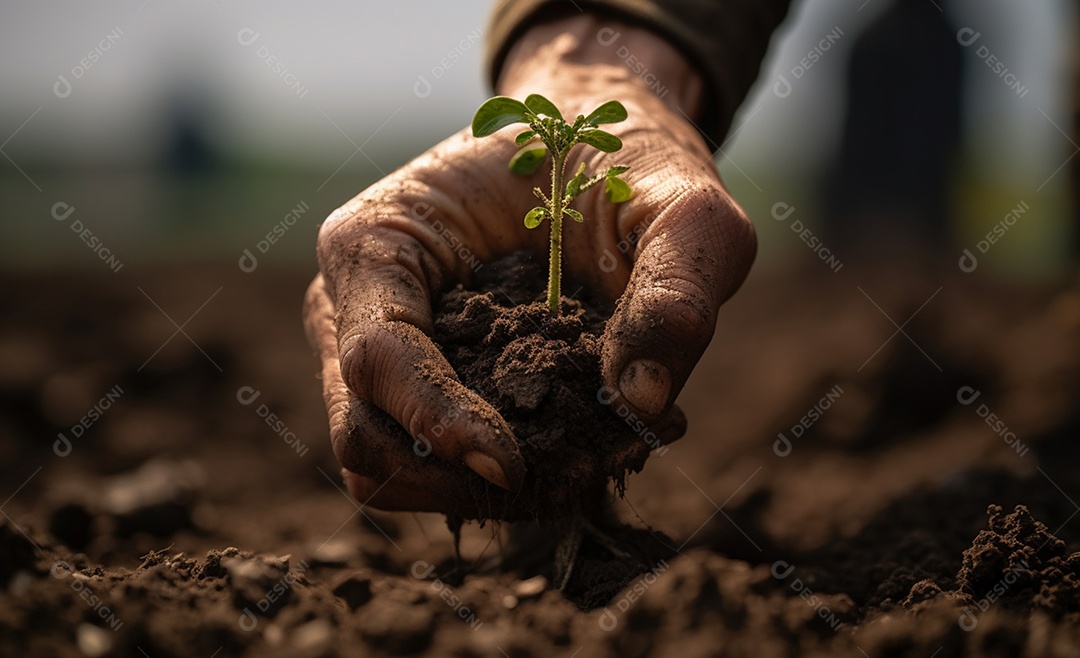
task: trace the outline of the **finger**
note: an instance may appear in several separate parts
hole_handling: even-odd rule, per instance
[[[406,488],[392,479],[383,482],[342,469],[342,477],[350,494],[363,504],[387,511],[403,511],[452,513],[452,503],[443,497],[422,489]]]
[[[487,490],[485,483],[463,467],[451,464],[432,454],[432,446],[408,436],[400,425],[382,410],[352,394],[341,378],[333,309],[324,287],[324,280],[319,275],[308,289],[305,301],[305,326],[309,340],[317,350],[322,366],[323,395],[330,417],[331,442],[335,456],[345,469],[345,481],[354,497],[377,508],[391,510],[435,511],[456,514],[465,518],[504,518],[512,512],[510,498]]]
[[[638,472],[642,469],[650,455],[654,453],[662,457],[667,451],[667,445],[682,437],[686,433],[687,423],[685,413],[675,404],[671,410],[660,419],[646,428],[639,436],[640,440],[625,443],[618,453],[610,456],[608,467],[614,471],[623,468]]]
[[[435,454],[449,461],[465,465],[493,483],[508,490],[520,488],[526,469],[510,428],[493,407],[461,383],[452,368],[423,330],[431,331],[432,317],[429,290],[441,269],[413,233],[415,223],[406,218],[395,227],[392,220],[352,219],[325,223],[319,238],[320,263],[335,310],[342,380],[358,396],[390,414],[414,439],[430,442]]]
[[[738,289],[748,272],[757,247],[752,225],[713,179],[696,180],[659,174],[646,178],[636,187],[648,191],[628,204],[625,212],[631,221],[644,221],[644,217],[655,217],[640,239],[629,283],[605,329],[602,357],[602,375],[606,385],[617,391],[631,408],[646,420],[655,420],[666,414],[713,336],[718,308]]]
[[[364,505],[388,511],[432,512],[456,516],[465,519],[492,519],[511,521],[535,518],[533,513],[524,506],[515,506],[509,494],[500,490],[492,490],[474,494],[470,497],[448,496],[441,492],[417,486],[405,476],[398,476],[382,482],[343,469],[342,474],[349,493]]]
[[[353,395],[341,380],[332,308],[319,276],[309,288],[305,308],[305,324],[309,339],[318,350],[322,365],[323,390],[327,408],[331,411],[331,440],[335,456],[342,465],[344,481],[351,495],[365,505],[388,511],[421,511],[451,514],[468,519],[498,519],[510,521],[535,517],[535,497],[514,495],[488,486],[485,481],[461,467],[452,465],[429,453],[430,447],[407,436],[402,427],[383,411]],[[627,466],[639,471],[650,451],[683,436],[687,421],[677,405],[668,416],[649,428],[640,441],[631,443],[625,453],[612,456],[612,469]],[[552,492],[546,492],[544,499],[556,506],[568,504]]]
[[[675,404],[667,414],[666,414],[651,427],[651,431],[655,434],[657,444],[661,446],[665,446],[681,438],[685,435],[687,428],[687,419],[681,407]]]
[[[325,289],[325,282],[320,274],[308,289],[305,301],[305,327],[310,342],[317,350],[320,358],[324,401],[328,410],[332,447],[339,464],[352,471],[384,482],[403,467],[418,468],[410,458],[426,457],[431,451],[430,446],[409,437],[393,419],[370,403],[355,396],[344,383],[341,375],[333,308]]]

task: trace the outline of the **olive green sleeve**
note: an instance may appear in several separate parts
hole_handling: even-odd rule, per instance
[[[493,11],[487,36],[486,64],[490,80],[495,81],[509,48],[528,22],[551,15],[570,14],[580,11],[619,17],[648,27],[671,42],[697,66],[707,83],[706,106],[699,126],[715,149],[722,141],[735,113],[757,76],[772,34],[787,14],[790,0],[505,0]]]

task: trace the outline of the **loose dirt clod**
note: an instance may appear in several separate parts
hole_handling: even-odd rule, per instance
[[[904,604],[910,605],[938,597],[963,601],[973,611],[983,611],[991,606],[1016,612],[1040,611],[1058,618],[1070,612],[1080,612],[1080,552],[1069,554],[1065,543],[1050,532],[1044,524],[1034,518],[1026,506],[1019,505],[1007,515],[1000,505],[991,505],[988,509],[988,528],[979,532],[970,547],[964,551],[962,566],[956,576],[956,590],[944,591],[935,583],[926,579],[915,584]]]
[[[563,298],[561,313],[553,316],[543,298],[543,271],[527,254],[518,253],[486,266],[477,277],[474,291],[458,287],[444,295],[436,308],[434,338],[463,382],[492,404],[511,425],[528,469],[522,493],[515,495],[515,504],[529,510],[535,518],[549,525],[560,538],[552,549],[553,585],[583,606],[596,605],[596,587],[616,589],[653,566],[653,561],[618,545],[617,538],[598,526],[608,480],[613,480],[618,494],[623,492],[627,471],[640,471],[652,447],[608,407],[601,403],[600,352],[605,318],[589,304]],[[594,579],[586,586],[570,584],[575,575],[582,583],[595,576],[577,568],[584,542],[592,542],[607,556],[600,561],[621,565],[610,573],[609,588]],[[655,540],[649,533],[630,537],[650,544],[646,552],[656,552]]]
[[[413,576],[414,559],[450,570],[454,553],[438,519],[355,509],[323,473],[337,475],[326,433],[326,408],[311,373],[311,355],[290,300],[302,297],[307,272],[240,273],[234,264],[215,270],[147,270],[145,287],[168,310],[196,309],[222,284],[221,299],[207,305],[190,328],[192,337],[227,373],[223,375],[189,342],[175,340],[143,368],[147,358],[174,329],[145,298],[105,273],[55,271],[24,275],[24,284],[0,287],[0,304],[11,320],[0,332],[0,363],[34,345],[44,366],[13,378],[11,368],[0,368],[0,655],[86,658],[77,641],[84,623],[104,630],[113,646],[104,656],[291,658],[335,658],[416,650],[431,656],[763,656],[897,657],[1072,656],[1080,644],[1080,611],[1075,606],[1080,515],[1073,516],[1080,486],[1080,324],[1060,304],[1080,299],[1080,281],[1065,291],[979,285],[948,262],[952,275],[927,283],[906,263],[882,264],[863,289],[894,318],[908,318],[941,283],[945,288],[904,329],[919,348],[897,334],[856,377],[856,371],[896,330],[851,283],[824,268],[761,274],[726,306],[717,337],[681,398],[692,430],[665,458],[655,455],[614,511],[664,530],[678,554],[651,555],[655,568],[642,575],[593,542],[584,542],[566,595],[592,609],[586,612],[552,589],[550,527],[539,527],[518,545],[538,548],[535,562],[481,570],[439,584]],[[192,491],[190,523],[156,537],[149,526],[127,537],[97,501],[53,497],[76,482],[89,489],[131,474],[154,458],[197,461],[207,471],[204,486]],[[128,393],[61,459],[52,442],[75,421],[50,417],[46,404],[57,372],[88,372],[86,398],[92,401],[119,381]],[[289,597],[271,620],[256,608],[245,614],[222,560],[273,561],[290,553]],[[311,449],[301,457],[235,397],[240,385],[253,385]],[[789,429],[837,383],[844,394],[798,439]],[[64,533],[80,542],[75,548],[49,529],[58,505],[78,503],[60,517],[93,522]],[[984,402],[1030,450],[1021,455],[978,412]],[[621,547],[661,546],[643,530],[607,528]],[[1027,560],[1034,575],[1030,589],[1008,581],[1014,554]],[[466,565],[481,556],[484,532],[467,527]],[[387,633],[373,627],[383,609],[411,614]],[[999,581],[1010,588],[983,612],[977,605]],[[960,385],[983,391],[969,407],[955,401]],[[315,550],[330,538],[351,543],[353,553]],[[774,452],[778,430],[793,440],[785,457]],[[959,625],[966,606],[978,619],[971,631]],[[548,582],[543,592],[532,594],[537,573]],[[484,559],[501,553],[493,540]]]
[[[434,339],[463,382],[494,406],[512,427],[528,470],[524,488],[514,504],[530,510],[536,519],[549,520],[572,516],[580,505],[594,510],[599,500],[580,500],[585,496],[596,496],[610,478],[621,492],[628,471],[640,471],[651,448],[642,437],[600,401],[600,338],[606,320],[590,304],[564,298],[561,315],[552,316],[543,300],[544,275],[540,264],[521,253],[482,267],[476,278],[474,291],[459,287],[445,294],[436,306]]]

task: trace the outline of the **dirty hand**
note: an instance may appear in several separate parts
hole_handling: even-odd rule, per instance
[[[433,300],[450,284],[471,282],[472,267],[524,248],[546,254],[547,230],[527,230],[520,219],[535,203],[531,189],[544,181],[542,172],[522,178],[507,171],[515,129],[479,140],[463,130],[358,195],[326,219],[318,239],[320,274],[310,286],[305,304],[306,330],[322,361],[322,377],[335,455],[343,467],[350,494],[381,509],[436,511],[472,518],[479,514],[464,477],[466,467],[503,489],[516,490],[526,471],[510,428],[493,408],[461,384],[430,338]],[[578,148],[571,154],[568,171],[587,158],[590,172],[625,163],[635,198],[617,206],[606,201],[599,186],[576,199],[586,223],[569,225],[564,240],[564,276],[587,286],[598,297],[619,302],[605,332],[601,371],[615,411],[651,422],[663,442],[682,435],[686,424],[673,402],[713,335],[717,311],[745,279],[756,250],[753,228],[722,186],[708,149],[690,121],[701,106],[702,81],[672,46],[641,28],[583,15],[533,26],[514,46],[503,67],[498,93],[520,99],[534,92],[550,97],[567,117],[586,112],[613,98],[625,104],[630,119],[614,127],[625,147],[614,155]],[[644,82],[638,62],[668,91],[659,95]],[[635,68],[626,66],[626,51],[634,54]]]

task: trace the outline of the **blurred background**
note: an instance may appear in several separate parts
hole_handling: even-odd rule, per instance
[[[119,655],[217,656],[221,643],[269,656],[270,628],[291,642],[333,619],[346,656],[378,630],[407,637],[421,607],[394,597],[418,589],[414,559],[450,565],[452,542],[442,517],[368,513],[341,492],[314,360],[301,332],[301,300],[312,273],[318,223],[357,192],[466,124],[489,91],[481,63],[490,2],[215,0],[7,0],[0,7],[0,432],[0,654],[71,655],[86,628]],[[969,646],[1037,646],[1074,627],[1066,593],[1036,614],[1046,591],[1070,592],[1058,566],[1047,567],[1064,589],[1017,588],[1042,593],[1015,617],[1004,602],[964,641],[952,617],[900,617],[932,595],[923,578],[951,584],[974,537],[983,542],[987,504],[1024,505],[1074,549],[1080,539],[1077,399],[1080,388],[1080,279],[1069,286],[1077,241],[1079,10],[1070,0],[797,0],[716,158],[725,180],[759,229],[759,258],[749,281],[721,315],[716,339],[679,398],[691,424],[686,438],[632,480],[622,518],[686,539],[675,586],[652,590],[646,627],[685,635],[718,594],[755,605],[699,621],[742,646],[821,646],[828,655],[853,655],[848,627],[826,646],[815,609],[748,578],[778,557],[800,566],[800,578],[871,620],[860,655],[891,655],[914,642]],[[165,577],[166,552],[175,566],[227,546],[293,557],[314,575],[262,635],[236,622],[241,590],[184,565]],[[510,655],[556,655],[584,625],[523,600],[507,607],[501,576],[463,594],[490,630],[527,628],[543,639],[506,647]],[[92,589],[125,624],[106,640],[87,592],[48,569],[61,559],[94,572]],[[433,591],[420,635],[469,628]],[[351,615],[337,597],[350,582],[380,604]],[[612,654],[654,643],[636,630],[613,637]],[[470,560],[493,545],[487,528],[471,527]],[[440,655],[494,653],[463,644]],[[273,574],[251,601],[286,579]],[[731,613],[754,622],[729,629]],[[989,566],[979,581],[1001,583]],[[372,581],[350,580],[361,567]]]
[[[488,91],[481,64],[488,2],[449,3],[420,0],[385,3],[330,1],[300,4],[275,0],[139,0],[92,3],[60,0],[42,3],[5,3],[0,10],[0,253],[4,269],[93,268],[180,261],[239,262],[246,249],[261,263],[311,263],[317,225],[328,213],[370,183],[468,122]],[[800,0],[777,36],[755,90],[744,105],[718,158],[725,179],[761,231],[761,267],[798,259],[824,258],[773,214],[779,202],[844,260],[849,230],[871,215],[887,229],[913,218],[948,258],[958,258],[1017,209],[1007,238],[980,256],[980,266],[1003,277],[1041,279],[1064,271],[1074,247],[1074,207],[1070,196],[1077,146],[1072,135],[1077,7],[1065,0],[912,0]]]

